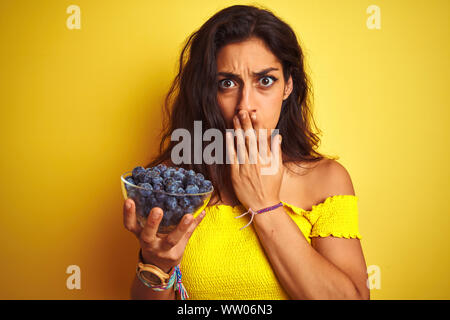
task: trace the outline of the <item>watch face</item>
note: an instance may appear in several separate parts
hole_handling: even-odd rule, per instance
[[[140,273],[141,276],[152,285],[162,285],[164,281],[155,274],[147,271],[142,270]]]

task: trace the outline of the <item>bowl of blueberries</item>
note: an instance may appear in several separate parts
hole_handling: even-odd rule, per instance
[[[152,208],[157,207],[161,208],[164,214],[158,229],[158,233],[168,233],[175,229],[185,214],[192,214],[195,218],[206,207],[210,199],[214,189],[210,180],[205,179],[204,175],[199,173],[179,167],[169,167],[163,164],[159,164],[150,168],[145,168],[141,166],[137,166],[131,171],[124,173],[121,177],[121,183],[123,195],[125,199],[130,198],[134,200],[136,208],[136,214],[139,224],[143,227]]]

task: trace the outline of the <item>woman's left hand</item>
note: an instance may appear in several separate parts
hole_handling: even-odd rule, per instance
[[[231,179],[236,196],[242,205],[255,211],[264,208],[275,205],[281,201],[279,196],[283,174],[282,156],[281,147],[281,135],[279,134],[272,138],[269,146],[270,133],[267,134],[268,138],[266,141],[259,141],[259,129],[270,131],[270,130],[259,128],[258,120],[253,120],[247,111],[241,110],[238,116],[234,116],[233,120],[237,143],[235,148],[234,138],[230,131],[226,133],[227,153],[231,163]],[[265,156],[260,149],[265,142],[267,152]]]

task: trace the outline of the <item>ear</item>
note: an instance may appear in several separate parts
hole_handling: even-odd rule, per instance
[[[292,76],[290,76],[289,79],[285,85],[284,93],[283,97],[283,101],[287,99],[292,91],[293,89],[293,83]]]

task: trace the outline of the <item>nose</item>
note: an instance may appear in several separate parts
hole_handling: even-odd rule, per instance
[[[246,111],[250,114],[254,111],[256,111],[256,107],[254,99],[253,87],[251,85],[247,84],[243,84],[242,88],[240,91],[240,95],[237,107],[236,114],[237,114],[242,110]]]

